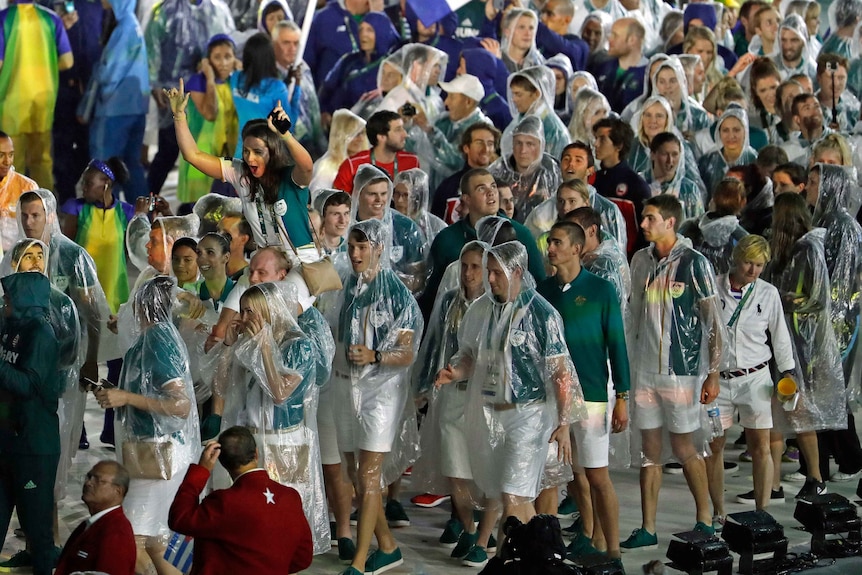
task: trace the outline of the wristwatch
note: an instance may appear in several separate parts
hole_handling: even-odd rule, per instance
[[[629,393],[628,391],[624,391],[622,392],[617,392],[615,395],[616,399],[625,400],[626,402],[629,398]]]
[[[380,364],[382,360],[382,353],[379,351],[375,350],[374,355],[374,364]]]

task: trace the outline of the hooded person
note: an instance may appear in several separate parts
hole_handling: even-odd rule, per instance
[[[587,61],[587,69],[592,69],[604,60],[609,58],[607,51],[609,46],[609,39],[613,18],[610,14],[600,10],[595,10],[588,13],[581,24],[574,28],[578,34],[588,45],[590,49]],[[572,22],[574,23],[577,18],[577,10],[576,17]],[[573,30],[572,24],[569,31]]]
[[[126,230],[126,245],[128,246],[129,258],[133,265],[141,271],[131,291],[130,297],[147,281],[158,275],[168,275],[172,273],[170,259],[173,243],[181,237],[198,238],[201,220],[196,212],[185,216],[158,216],[151,223],[146,215],[138,215],[132,219]]]
[[[372,529],[380,539],[391,539],[386,522],[376,520],[377,510],[381,504],[380,494],[386,469],[405,452],[416,448],[408,444],[411,430],[418,442],[418,430],[409,429],[410,420],[404,417],[406,411],[415,413],[411,403],[408,411],[410,392],[409,373],[419,346],[420,335],[423,331],[422,317],[416,300],[392,270],[386,252],[388,236],[386,223],[372,218],[353,224],[349,233],[349,254],[352,269],[340,294],[335,332],[336,348],[330,392],[339,447],[345,458],[350,477],[356,482],[360,508],[358,530],[360,534],[359,542],[369,543]],[[353,565],[365,565],[366,555],[370,563],[400,564],[402,560],[399,549],[388,552],[379,550],[368,557],[368,548],[360,545],[356,550]]]
[[[684,140],[672,132],[660,137],[654,137],[650,147],[650,162],[646,169],[638,173],[649,184],[652,195],[669,194],[676,196],[683,205],[683,218],[699,217],[705,212],[703,191],[688,175],[684,150]],[[673,169],[673,175],[668,179],[668,173]]]
[[[536,44],[536,37],[539,21],[536,12],[525,8],[514,8],[503,16],[501,26],[503,30],[503,34],[500,47],[503,61],[510,73],[514,73],[527,68],[543,65],[545,61]]]
[[[468,308],[458,330],[458,352],[438,375],[436,385],[441,386],[467,380],[465,426],[472,431],[467,440],[470,448],[473,479],[486,497],[502,500],[504,516],[515,515],[525,522],[536,514],[532,502],[539,493],[549,443],[557,442],[557,458],[564,462],[571,462],[569,425],[584,416],[583,394],[563,337],[563,324],[558,312],[537,293],[527,268],[527,252],[520,242],[506,242],[486,250],[483,260],[485,293]]]
[[[399,42],[399,36],[386,14],[379,12],[370,12],[363,16],[360,26],[360,36],[354,51],[343,55],[325,77],[319,92],[320,112],[332,114],[336,109],[353,107],[363,97],[377,88],[378,69],[385,58]]]
[[[721,143],[719,148],[705,154],[698,160],[698,167],[707,189],[707,198],[711,197],[713,190],[718,182],[724,178],[729,168],[754,163],[757,158],[757,153],[749,144],[748,119],[746,110],[733,104],[724,112],[715,125],[716,141]]]
[[[429,177],[424,171],[418,168],[414,168],[397,174],[393,183],[393,206],[395,210],[411,219],[418,226],[424,237],[424,244],[429,247],[437,233],[447,226],[445,222],[429,212],[430,194]]]
[[[175,281],[168,276],[158,276],[144,283],[134,296],[135,339],[125,356],[117,388],[98,388],[95,393],[100,407],[116,409],[115,432],[119,460],[129,472],[131,480],[123,505],[124,511],[132,526],[138,546],[138,553],[160,557],[164,554],[168,533],[168,511],[188,466],[197,460],[200,449],[199,425],[187,349],[171,320]]]
[[[558,162],[549,153],[545,153],[545,142],[543,126],[540,118],[533,115],[526,115],[511,132],[508,142],[501,142],[501,149],[510,151],[493,162],[488,169],[495,178],[512,183],[511,188],[515,201],[515,214],[518,221],[523,222],[533,208],[550,197],[560,184],[560,176]]]
[[[5,502],[0,519],[0,525],[8,530],[13,510],[17,508],[23,530],[29,542],[34,574],[49,575],[53,570],[54,539],[52,530],[55,480],[61,448],[58,421],[58,398],[66,381],[58,377],[59,344],[49,319],[51,284],[42,273],[15,273],[0,279],[4,291],[5,317],[1,330],[3,361],[0,365],[0,458],[3,466],[2,496]]]
[[[294,16],[289,5],[283,0],[265,0],[259,4],[257,12],[257,30],[271,36],[276,24],[281,21],[285,20],[294,21]]]
[[[112,0],[110,4],[116,24],[102,50],[100,60],[93,70],[76,114],[89,123],[89,155],[94,158],[121,157],[129,170],[129,180],[123,191],[130,200],[147,194],[146,181],[140,158],[140,152],[149,104],[150,86],[147,51],[143,39],[141,26],[135,15],[135,2],[128,0]]]
[[[341,109],[335,111],[332,118],[327,151],[314,164],[314,169],[309,189],[314,197],[319,190],[332,187],[339,168],[345,159],[357,153],[368,149],[369,145],[365,130],[366,121],[349,110]]]
[[[384,256],[388,259],[387,268],[391,268],[413,294],[420,294],[424,289],[427,276],[426,254],[431,241],[423,235],[422,229],[409,217],[391,208],[393,192],[393,185],[387,174],[372,164],[363,164],[359,168],[354,179],[354,193],[351,205],[351,220],[353,224],[369,219],[377,219],[383,222],[387,235]]]
[[[678,58],[672,57],[666,61],[660,64],[651,78],[652,90],[653,94],[665,97],[675,112],[674,121],[676,127],[683,135],[692,134],[709,126],[710,120],[707,112],[694,98],[689,95],[688,82],[685,72]]]
[[[642,109],[645,102],[648,98],[658,95],[651,80],[658,68],[658,66],[672,58],[669,55],[662,53],[652,55],[649,59],[644,71],[643,93],[637,97],[625,107],[619,117],[625,121],[630,121],[634,117],[635,113]]]
[[[366,120],[378,110],[384,98],[391,92],[403,84],[405,77],[405,51],[398,49],[384,58],[382,62],[377,69],[376,91],[369,93],[352,106],[351,112]],[[399,111],[400,105],[390,111]],[[402,99],[404,95],[402,90]]]
[[[585,87],[579,90],[572,100],[572,116],[568,126],[569,135],[572,142],[581,142],[592,145],[594,143],[593,124],[599,120],[610,115],[611,111],[610,105],[606,97],[595,88]]]
[[[794,56],[800,58],[799,63],[792,67],[785,59],[789,52],[783,50],[774,59],[775,63],[784,79],[787,79],[797,74],[804,74],[810,78],[816,78],[816,59],[811,51],[808,31],[804,19],[797,14],[791,14],[783,19],[779,27],[778,38],[780,39],[785,32],[796,36],[801,42],[799,54]]]
[[[396,112],[400,111],[403,105],[409,103],[417,107],[432,125],[444,110],[443,101],[439,94],[438,83],[447,66],[448,56],[444,51],[422,44],[415,43],[402,46],[396,53],[401,53],[402,82],[385,94],[377,109]]]
[[[483,48],[472,48],[461,51],[461,61],[463,65],[458,68],[459,74],[464,73],[472,75],[478,78],[483,86],[485,95],[480,102],[480,108],[491,121],[498,130],[502,131],[512,122],[512,116],[506,99],[508,74],[505,67],[500,60]],[[499,63],[502,69],[497,68]]]
[[[329,367],[336,351],[331,334],[321,340],[303,332],[296,320],[298,305],[293,285],[267,282],[250,287],[241,297],[243,333],[232,347],[231,376],[218,379],[229,386],[223,393],[225,400],[224,426],[241,425],[253,429],[260,449],[260,462],[273,480],[297,490],[301,496],[305,515],[311,529],[315,554],[327,552],[331,548],[318,441],[317,418],[319,387],[329,380]]]
[[[501,142],[501,154],[506,158],[513,150],[506,145],[512,141],[507,136],[513,132],[521,121],[528,116],[537,116],[543,124],[544,141],[543,150],[555,158],[560,156],[564,147],[570,142],[568,130],[554,110],[556,79],[550,68],[542,65],[523,69],[511,75],[508,82],[508,102],[513,121],[505,128]]]
[[[845,167],[826,164],[816,164],[809,175],[809,184],[806,188],[806,195],[818,194],[813,217],[814,224],[825,229],[824,245],[825,257],[830,278],[831,310],[832,323],[839,350],[847,368],[844,379],[849,378],[852,365],[847,359],[853,354],[858,336],[859,324],[860,260],[862,256],[862,228],[855,217],[860,201],[860,190]],[[811,190],[813,181],[820,178],[816,190]]]
[[[568,125],[572,115],[572,103],[571,81],[575,72],[568,57],[562,54],[558,54],[546,60],[546,66],[551,69],[555,76],[554,109],[555,113],[559,116],[564,125]]]
[[[644,174],[652,172],[652,162],[651,143],[653,138],[661,132],[670,132],[675,134],[681,142],[682,148],[680,167],[685,177],[699,189],[702,195],[706,196],[706,187],[697,168],[697,162],[691,146],[674,125],[672,108],[669,102],[662,96],[654,95],[644,101],[642,107],[632,119],[631,126],[635,136],[627,162],[633,170],[641,174],[647,182],[651,182]]]
[[[858,0],[835,0],[828,8],[827,12],[831,32],[822,45],[820,52],[824,54],[834,54],[845,57],[849,60],[852,56],[852,34],[837,33],[841,30],[853,30],[862,20],[862,3]]]
[[[447,66],[444,73],[441,73],[441,78],[450,81],[455,77],[459,62],[460,54],[464,43],[454,35],[459,24],[458,14],[452,12],[433,23],[426,24],[420,20],[411,4],[407,4],[405,17],[411,30],[411,37],[422,43],[445,52],[448,56]],[[424,32],[420,33],[419,29],[420,23]]]

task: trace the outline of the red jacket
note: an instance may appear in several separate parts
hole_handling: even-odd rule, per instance
[[[253,573],[257,575],[281,575],[298,572],[309,567],[312,561],[313,547],[311,532],[303,512],[301,499],[297,491],[272,481],[264,469],[254,470],[239,477],[230,488],[214,491],[199,503],[200,495],[211,474],[203,467],[192,463],[170,508],[168,524],[174,531],[194,538],[193,566],[190,575],[235,575],[241,573]]]
[[[388,163],[382,163],[378,161],[372,162],[369,149],[348,157],[340,166],[333,184],[333,188],[347,192],[349,194],[353,193],[354,178],[360,165],[373,163],[379,168],[385,171],[393,181],[398,172],[402,172],[406,170],[419,167],[419,162],[418,157],[414,154],[407,152],[400,151],[396,153],[396,162]]]
[[[108,573],[112,575],[134,575],[136,560],[136,545],[132,528],[121,507],[108,513],[87,528],[87,521],[82,522],[71,535],[64,546],[55,571],[55,575],[66,575],[78,571],[92,571]]]

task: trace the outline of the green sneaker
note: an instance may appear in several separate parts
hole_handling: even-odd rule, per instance
[[[485,548],[485,549],[487,553],[496,553],[497,549],[497,542],[494,536],[495,535],[489,535],[489,539],[488,544]]]
[[[337,543],[338,549],[338,555],[340,563],[344,565],[348,565],[352,563],[356,552],[356,548],[354,543],[351,538],[348,538],[339,538]]]
[[[591,544],[591,539],[582,533],[579,533],[566,548],[566,558],[571,561],[580,557],[587,555],[594,554],[600,552]]]
[[[578,518],[569,526],[561,529],[561,533],[564,538],[571,539],[575,537],[583,531],[583,524],[582,520],[579,515]]]
[[[385,553],[378,549],[371,553],[367,559],[365,565],[365,575],[379,575],[404,563],[400,549],[396,548],[392,553]]]
[[[33,564],[32,557],[29,551],[25,550],[22,550],[18,552],[5,562],[0,562],[0,568],[5,570],[28,567],[32,567]]]
[[[622,575],[626,575],[624,567],[621,558],[616,558],[618,559],[613,559],[611,560],[613,565],[618,568],[620,574]]]
[[[446,548],[454,548],[458,542],[461,534],[464,530],[463,524],[458,519],[450,518],[446,523],[444,530],[439,539],[439,543]]]
[[[623,552],[639,549],[653,549],[658,547],[657,536],[656,534],[651,534],[643,528],[639,528],[634,530],[628,539],[620,544],[621,550]]]
[[[693,530],[710,535],[715,535],[716,529],[711,525],[701,522],[697,522]]]
[[[452,551],[450,557],[458,559],[464,558],[476,544],[478,537],[478,531],[471,534],[463,531],[460,536],[458,542]]]
[[[558,506],[557,515],[558,518],[567,518],[572,516],[579,511],[576,503],[574,499],[567,494]]]
[[[488,556],[486,550],[475,544],[462,559],[462,565],[477,568],[483,568],[488,562]]]
[[[351,565],[350,567],[340,573],[340,575],[363,575],[363,573]]]
[[[386,502],[385,511],[386,519],[390,527],[405,527],[410,525],[410,520],[400,502],[393,499]]]

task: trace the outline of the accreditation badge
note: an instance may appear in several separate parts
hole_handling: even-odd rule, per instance
[[[274,203],[274,209],[275,213],[279,216],[284,216],[287,211],[287,207],[286,202],[282,199],[281,199]]]

